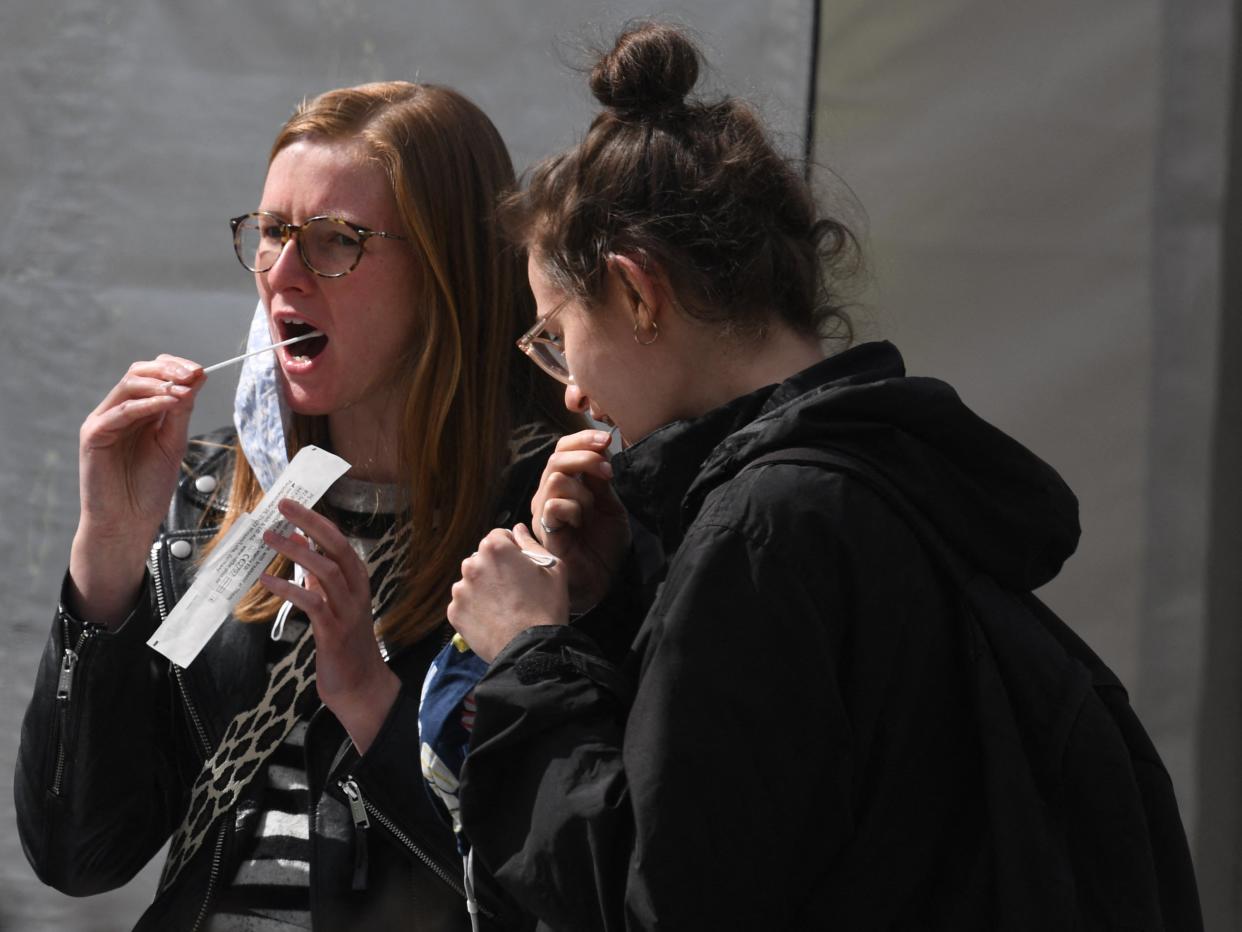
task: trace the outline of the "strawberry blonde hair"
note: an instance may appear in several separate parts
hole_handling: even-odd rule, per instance
[[[553,385],[519,362],[513,341],[533,322],[534,306],[525,282],[524,256],[503,244],[493,215],[497,200],[515,184],[512,165],[501,136],[484,113],[462,95],[446,87],[392,81],[330,91],[301,104],[278,133],[268,160],[298,140],[354,143],[386,173],[401,219],[401,231],[422,271],[417,291],[409,297],[408,312],[420,322],[397,373],[405,391],[399,456],[408,498],[409,538],[403,594],[382,620],[379,634],[393,646],[416,641],[442,621],[461,562],[491,525],[499,477],[509,458],[509,438],[514,425],[538,418],[559,425],[569,424]],[[254,508],[263,492],[239,447],[229,504],[214,545],[241,513]],[[272,619],[282,600],[257,584],[236,607],[233,615],[244,622]],[[291,453],[309,443],[330,446],[327,418],[295,415],[290,440]],[[290,562],[279,556],[271,571],[288,576]]]

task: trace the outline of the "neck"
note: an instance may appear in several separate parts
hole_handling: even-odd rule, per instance
[[[329,414],[328,421],[333,451],[351,464],[348,474],[351,478],[380,483],[397,483],[401,480],[398,441],[400,431],[397,417],[392,414],[392,406],[385,406],[385,410],[373,411],[356,405]]]
[[[825,359],[825,353],[817,337],[800,335],[784,325],[774,323],[761,343],[745,341],[729,346],[723,354],[718,349],[713,355],[720,360],[716,378],[707,383],[700,383],[696,406],[700,415],[732,400],[768,385],[776,384]]]

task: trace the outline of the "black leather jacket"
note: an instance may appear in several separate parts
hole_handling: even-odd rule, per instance
[[[190,668],[179,668],[145,645],[147,639],[192,582],[200,546],[214,536],[231,485],[233,432],[224,430],[192,440],[167,519],[153,545],[142,595],[126,623],[112,632],[73,617],[61,601],[24,720],[15,783],[18,824],[25,853],[42,881],[70,895],[90,895],[127,883],[166,842],[184,815],[189,788],[234,715],[256,703],[265,688],[264,646],[269,626],[226,621]],[[312,717],[306,737],[306,760],[311,802],[311,911],[315,929],[469,929],[459,860],[451,833],[428,802],[419,766],[417,713],[422,678],[445,637],[433,635],[391,657],[390,666],[402,679],[402,691],[370,749],[360,758],[340,723],[325,706]],[[202,847],[169,889],[161,890],[138,923],[137,929],[199,929],[215,894],[234,875],[243,841],[254,831],[260,814],[255,788],[246,790],[229,816],[210,829]],[[529,503],[550,445],[510,466],[497,509],[497,524],[529,519]],[[356,823],[342,788],[352,779],[369,815],[369,829]]]

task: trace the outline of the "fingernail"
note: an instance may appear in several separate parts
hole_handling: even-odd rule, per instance
[[[609,443],[611,439],[611,434],[603,431],[597,431],[594,438],[595,443],[603,445]]]
[[[180,365],[174,366],[174,374],[179,378],[185,379],[190,377],[192,374],[192,370]]]
[[[608,461],[605,461],[600,464],[599,469],[600,474],[606,478],[611,478],[613,474],[613,469],[611,465]]]
[[[169,384],[167,388],[167,392],[183,397],[188,395],[191,393],[192,389],[188,386],[176,384]]]

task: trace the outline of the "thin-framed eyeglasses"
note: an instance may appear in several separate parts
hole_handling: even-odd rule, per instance
[[[367,240],[376,237],[405,241],[405,236],[366,228],[339,217],[321,215],[309,218],[300,224],[289,223],[272,213],[260,210],[230,219],[236,255],[243,267],[252,272],[266,272],[273,267],[289,240],[295,237],[300,258],[306,267],[316,275],[327,278],[339,278],[354,270],[362,258]]]
[[[559,304],[545,316],[536,320],[533,326],[516,341],[517,347],[531,359],[540,369],[566,385],[573,384],[573,380],[564,351],[563,336],[554,336],[545,332],[550,321],[569,303],[567,299]]]

